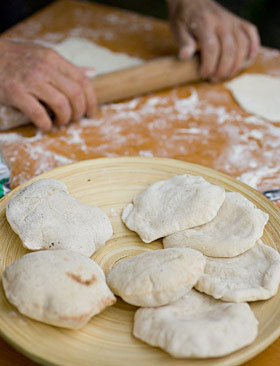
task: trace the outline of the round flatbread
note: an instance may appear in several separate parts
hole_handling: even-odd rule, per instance
[[[269,215],[260,210],[251,202],[239,193],[235,192],[227,192],[225,198],[224,202],[214,219],[209,223],[190,229],[175,233],[163,239],[163,244],[165,248],[176,247],[189,247],[198,250],[207,256],[216,257],[234,257],[246,251],[254,246],[257,240],[261,238],[265,226],[268,220]]]
[[[68,328],[79,328],[85,325],[91,317],[99,313],[116,301],[115,297],[106,284],[105,280],[105,276],[101,268],[92,260],[87,257],[75,252],[63,250],[57,250],[55,251],[41,251],[27,254],[6,268],[3,274],[2,281],[5,294],[10,303],[14,305],[21,313],[33,319],[52,325]]]
[[[107,276],[107,283],[113,292],[127,302],[136,306],[149,307],[159,306],[167,304],[177,300],[191,290],[203,272],[205,264],[205,259],[203,255],[197,251],[191,249],[179,248],[172,249],[149,251],[120,262],[111,269]]]
[[[258,322],[255,317],[248,304],[225,303],[192,290],[177,302],[162,307],[154,308],[145,308],[137,310],[135,316],[133,332],[134,336],[153,346],[159,347],[167,352],[175,358],[197,358],[218,357],[223,356],[238,350],[248,345],[253,342],[257,335]]]
[[[107,240],[111,237],[113,232],[109,218],[102,210],[95,206],[88,206],[78,201],[69,195],[67,188],[64,183],[54,179],[41,179],[24,188],[13,197],[9,202],[6,209],[6,217],[14,232],[18,234],[24,246],[30,250],[51,249],[66,249],[78,252],[85,255],[90,256],[97,250],[103,246]]]
[[[147,243],[157,239],[185,229],[203,224],[210,221],[215,217],[225,198],[225,192],[223,188],[209,183],[201,177],[185,174],[172,177],[167,180],[158,181],[150,186],[143,192],[134,198],[132,203],[128,204],[124,209],[122,215],[122,220],[130,230],[136,231],[143,241]]]
[[[204,274],[199,279],[196,285],[196,289],[223,301],[240,302],[263,300],[268,299],[276,294],[280,283],[280,256],[278,252],[272,248],[264,244],[259,241],[253,248],[242,254],[233,258],[212,258],[208,257],[207,260]]]

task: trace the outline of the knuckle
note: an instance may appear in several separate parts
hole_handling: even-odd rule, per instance
[[[73,86],[71,89],[71,96],[73,100],[81,100],[83,96],[83,93],[81,88],[77,86]]]
[[[4,86],[5,89],[7,94],[11,97],[15,98],[19,93],[20,91],[20,87],[18,83],[14,80],[10,79],[6,81],[3,86]]]
[[[248,26],[248,30],[249,28],[250,33],[254,34],[258,34],[258,30],[256,26],[253,24],[249,23]]]
[[[60,110],[60,109],[64,109],[67,108],[67,102],[65,97],[61,96],[56,96],[56,98],[54,100],[54,104],[56,108]]]
[[[211,26],[209,25],[213,24],[214,20],[213,15],[210,13],[206,11],[200,14],[200,16],[198,16],[197,20],[201,25],[206,26]]]
[[[202,51],[204,54],[209,55],[216,56],[217,53],[219,53],[219,44],[216,38],[208,36],[204,41],[201,45]]]
[[[44,111],[43,112],[40,108],[33,106],[30,109],[30,114],[33,119],[36,120],[44,119],[45,116]]]

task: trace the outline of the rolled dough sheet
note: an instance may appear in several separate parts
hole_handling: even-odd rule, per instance
[[[97,74],[102,74],[111,72],[137,65],[142,64],[144,60],[121,53],[113,52],[107,48],[101,46],[83,38],[75,37],[70,37],[60,43],[51,47],[57,51],[57,52],[69,61],[78,66],[83,67],[91,67],[95,68]]]
[[[225,84],[225,85],[230,91],[240,106],[247,112],[255,114],[265,118],[273,122],[280,122],[280,78],[261,74],[244,74]]]

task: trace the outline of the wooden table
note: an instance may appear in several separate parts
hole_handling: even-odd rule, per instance
[[[218,84],[199,83],[165,91],[100,108],[93,120],[82,120],[60,129],[55,128],[50,134],[43,134],[31,126],[24,127],[0,134],[0,142],[6,156],[12,167],[12,183],[14,187],[32,177],[57,166],[86,159],[108,156],[155,156],[175,158],[207,166],[231,175],[261,191],[280,187],[280,126],[244,112],[235,102],[222,83]],[[8,38],[27,40],[37,39],[44,42],[56,43],[70,36],[84,37],[113,50],[148,59],[175,53],[176,49],[166,22],[103,6],[64,0],[57,2],[6,32],[4,36]],[[247,71],[280,76],[280,52],[275,50],[262,49],[255,63]],[[244,364],[248,366],[278,366],[280,362],[280,338],[259,356]],[[35,364],[14,350],[0,339],[1,366],[30,366]]]

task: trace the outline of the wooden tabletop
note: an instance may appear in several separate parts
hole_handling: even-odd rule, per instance
[[[92,158],[119,156],[155,156],[179,159],[207,166],[235,177],[261,191],[280,187],[280,125],[246,113],[238,106],[222,83],[216,84],[201,83],[180,87],[119,103],[104,106],[99,109],[94,119],[77,121],[66,127],[53,129],[50,134],[43,134],[31,125],[0,134],[0,143],[4,152],[12,167],[12,183],[14,187],[36,175],[61,165]],[[176,47],[171,37],[168,24],[162,21],[128,12],[93,4],[62,0],[57,2],[6,32],[4,37],[23,40],[38,40],[49,43],[57,43],[70,36],[84,37],[112,50],[147,59],[176,53]],[[246,72],[266,73],[270,75],[280,76],[280,53],[276,50],[262,49],[255,62]],[[280,338],[275,343],[245,365],[250,366],[278,366],[280,358]],[[30,366],[35,364],[17,352],[0,339],[1,366]]]

